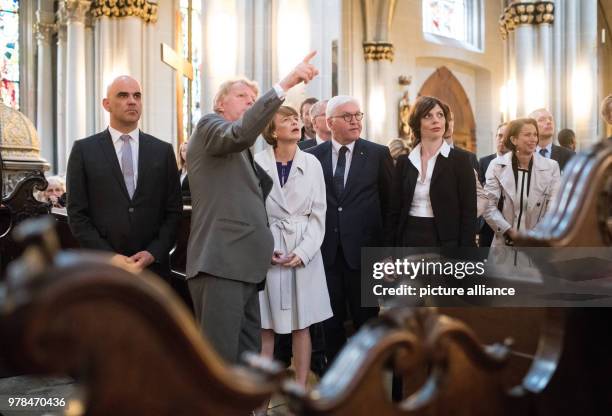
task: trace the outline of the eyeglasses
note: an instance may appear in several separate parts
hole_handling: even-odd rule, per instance
[[[358,112],[353,114],[349,113],[346,113],[342,115],[338,116],[333,116],[329,118],[342,118],[348,123],[352,121],[353,117],[358,121],[360,121],[363,119],[364,113],[360,112]]]

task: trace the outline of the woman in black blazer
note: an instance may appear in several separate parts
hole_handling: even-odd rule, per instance
[[[413,247],[464,246],[475,246],[476,218],[477,207],[475,174],[469,160],[467,152],[458,152],[452,148],[442,139],[448,127],[449,107],[437,98],[422,96],[415,103],[409,119],[409,125],[415,137],[415,145],[410,154],[399,157],[394,173],[390,214],[388,223],[390,236],[395,246]]]

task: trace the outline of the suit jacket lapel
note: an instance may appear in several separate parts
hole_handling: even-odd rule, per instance
[[[120,188],[125,196],[125,197],[129,199],[129,197],[121,169],[119,163],[115,149],[112,140],[110,133],[107,129],[103,134],[100,141],[100,145],[105,156],[111,168],[113,175],[118,182]]]
[[[265,157],[262,161],[261,168],[270,179],[272,184],[269,196],[276,204],[288,213],[289,212],[282,188],[281,187],[276,166],[276,162],[272,147],[265,152]]]
[[[359,173],[362,172],[367,158],[367,153],[365,147],[360,144],[363,139],[359,138],[355,143],[352,156],[347,179],[343,194],[339,199],[342,200],[349,193],[350,189],[359,176]]]
[[[506,192],[509,196],[512,201],[514,207],[517,207],[516,202],[516,183],[512,166],[511,157],[506,158],[510,163],[505,164],[500,174],[499,180],[502,187]],[[507,154],[511,155],[511,151]]]
[[[432,186],[436,182],[438,178],[449,173],[445,172],[449,169],[451,161],[446,157],[444,157],[441,153],[437,156],[433,171],[430,186]],[[428,163],[432,162],[431,158]],[[450,158],[450,152],[449,155]]]
[[[325,152],[322,153],[321,163],[327,189],[331,190],[330,194],[335,195],[333,183],[332,155],[332,151],[331,140],[320,145],[324,146]]]

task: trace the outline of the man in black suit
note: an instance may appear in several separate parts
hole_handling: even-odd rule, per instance
[[[475,154],[469,151],[454,145],[454,141],[453,137],[454,131],[454,114],[447,105],[449,117],[448,128],[444,136],[444,139],[449,146],[460,152],[463,152],[467,154],[471,165],[475,172],[479,172],[479,167],[478,160]]]
[[[313,129],[316,134],[315,138],[298,142],[298,147],[302,150],[319,145],[320,144],[331,139],[331,132],[328,128],[325,114],[328,100],[322,100],[324,101],[319,101],[313,104],[310,109],[310,117]]]
[[[326,111],[327,123],[332,133],[332,140],[306,150],[318,158],[322,165],[326,184],[327,200],[326,230],[321,249],[326,273],[329,293],[334,316],[324,322],[326,342],[326,356],[330,364],[346,341],[344,326],[347,304],[356,329],[378,314],[378,307],[362,307],[360,289],[361,247],[381,246],[384,240],[382,218],[386,218],[389,205],[393,164],[388,148],[360,138],[363,114],[357,101],[350,96],[336,96],[329,100]]]
[[[128,76],[120,76],[112,82],[103,101],[103,106],[110,114],[110,126],[102,132],[75,142],[69,157],[67,172],[67,206],[68,220],[72,233],[83,248],[102,250],[116,253],[114,260],[137,272],[147,267],[166,278],[169,274],[169,252],[174,245],[182,208],[178,171],[172,145],[138,130],[138,124],[142,107],[142,96],[139,82]]]
[[[509,150],[505,147],[504,143],[506,128],[508,123],[503,123],[498,126],[495,140],[496,148],[496,153],[481,158],[479,162],[479,180],[483,187],[484,185],[486,172],[491,161],[497,157],[504,154]],[[490,247],[494,237],[494,232],[486,222],[480,216],[480,220],[479,245],[481,247]],[[502,209],[498,201],[498,208]]]
[[[479,162],[479,179],[480,183],[484,186],[485,182],[485,175],[489,165],[492,160],[499,156],[501,156],[508,151],[504,145],[504,141],[506,128],[508,123],[503,123],[498,126],[495,139],[496,153],[491,154],[480,159]]]
[[[529,117],[535,119],[538,125],[539,141],[536,150],[541,156],[557,161],[562,173],[566,164],[572,157],[575,153],[570,150],[560,146],[558,146],[553,143],[555,130],[554,120],[552,114],[546,109],[542,108],[536,110],[529,114]]]

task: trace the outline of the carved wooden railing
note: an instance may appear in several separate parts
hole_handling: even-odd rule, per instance
[[[44,176],[38,173],[33,173],[21,180],[7,197],[3,198],[0,207],[0,279],[9,262],[17,258],[21,253],[21,249],[12,239],[11,232],[18,224],[27,219],[49,214],[51,209],[50,204],[38,201],[34,196],[34,190],[44,190],[47,186],[47,182]]]
[[[271,395],[281,369],[266,361],[259,369],[259,360],[251,357],[251,367],[232,367],[225,364],[201,336],[189,313],[173,292],[154,276],[147,273],[135,275],[112,265],[107,255],[78,251],[57,253],[59,243],[52,229],[55,220],[48,218],[46,224],[32,222],[28,228],[21,228],[18,238],[30,244],[22,258],[11,265],[6,282],[0,325],[1,340],[12,340],[1,344],[2,354],[14,368],[33,374],[61,374],[73,377],[84,386],[83,404],[88,415],[230,415],[247,414]]]

